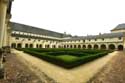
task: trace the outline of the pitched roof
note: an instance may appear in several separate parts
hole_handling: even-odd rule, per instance
[[[36,34],[48,36],[56,37],[61,38],[69,36],[70,35],[64,35],[63,33],[53,32],[55,31],[46,30],[44,29],[31,26],[18,23],[12,22],[11,23],[12,31],[18,31],[23,32]]]
[[[125,23],[123,23],[118,25],[113,29],[110,31],[119,30],[125,30]]]
[[[123,37],[123,33],[119,32],[121,33],[107,33],[99,35],[94,35],[84,36],[78,37],[74,37],[67,39],[66,39],[63,41],[67,40],[65,41],[70,40],[79,40],[83,39],[81,40],[88,39],[98,39],[96,38],[100,39],[105,38],[110,38]]]

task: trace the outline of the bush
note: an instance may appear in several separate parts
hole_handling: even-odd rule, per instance
[[[29,48],[27,49],[20,49],[18,50],[23,50],[25,52],[32,55],[33,56],[37,57],[44,60],[51,62],[57,65],[59,65],[65,68],[72,68],[76,66],[78,66],[84,63],[89,62],[103,56],[108,54],[110,51],[98,50],[85,50],[69,49],[39,49]]]

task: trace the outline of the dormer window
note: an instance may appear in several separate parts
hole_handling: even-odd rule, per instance
[[[123,38],[120,37],[117,39],[121,40]]]

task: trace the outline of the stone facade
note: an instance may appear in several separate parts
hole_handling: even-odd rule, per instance
[[[0,0],[0,48],[1,48],[5,46],[9,46],[9,42],[10,42],[8,38],[10,38],[10,27],[9,26],[10,22],[9,21],[11,17],[11,10],[12,0]]]
[[[47,30],[34,27],[22,24],[12,22],[11,25],[12,30],[11,39],[11,47],[14,48],[71,48],[88,49],[106,49],[119,50],[123,50],[124,46],[125,47],[124,41],[125,37],[124,39],[125,25],[124,27],[121,23],[120,25],[122,25],[122,28],[118,26],[112,30],[111,29],[111,33],[100,34],[98,35],[92,35],[79,37],[74,37],[70,35],[62,34],[64,33],[59,33],[52,31]]]

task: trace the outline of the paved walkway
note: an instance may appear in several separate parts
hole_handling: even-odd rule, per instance
[[[29,54],[24,53],[20,51],[14,50],[13,49],[14,54],[15,52],[16,54],[20,59],[21,60],[26,64],[40,77],[41,77],[41,73],[43,73],[43,72],[50,77],[59,83],[86,83],[86,81],[87,81],[91,78],[104,67],[104,64],[105,66],[107,62],[108,64],[109,59],[110,61],[112,57],[118,54],[118,52],[117,51],[109,54],[108,55],[96,60],[86,64],[80,66],[72,69],[65,69],[50,63],[45,61],[29,55]]]
[[[100,72],[94,77],[93,77],[91,81],[87,83],[125,83],[125,54],[122,52],[118,52],[120,53],[116,53],[118,54],[111,59],[113,60],[110,60],[108,64],[100,71],[102,72]]]

